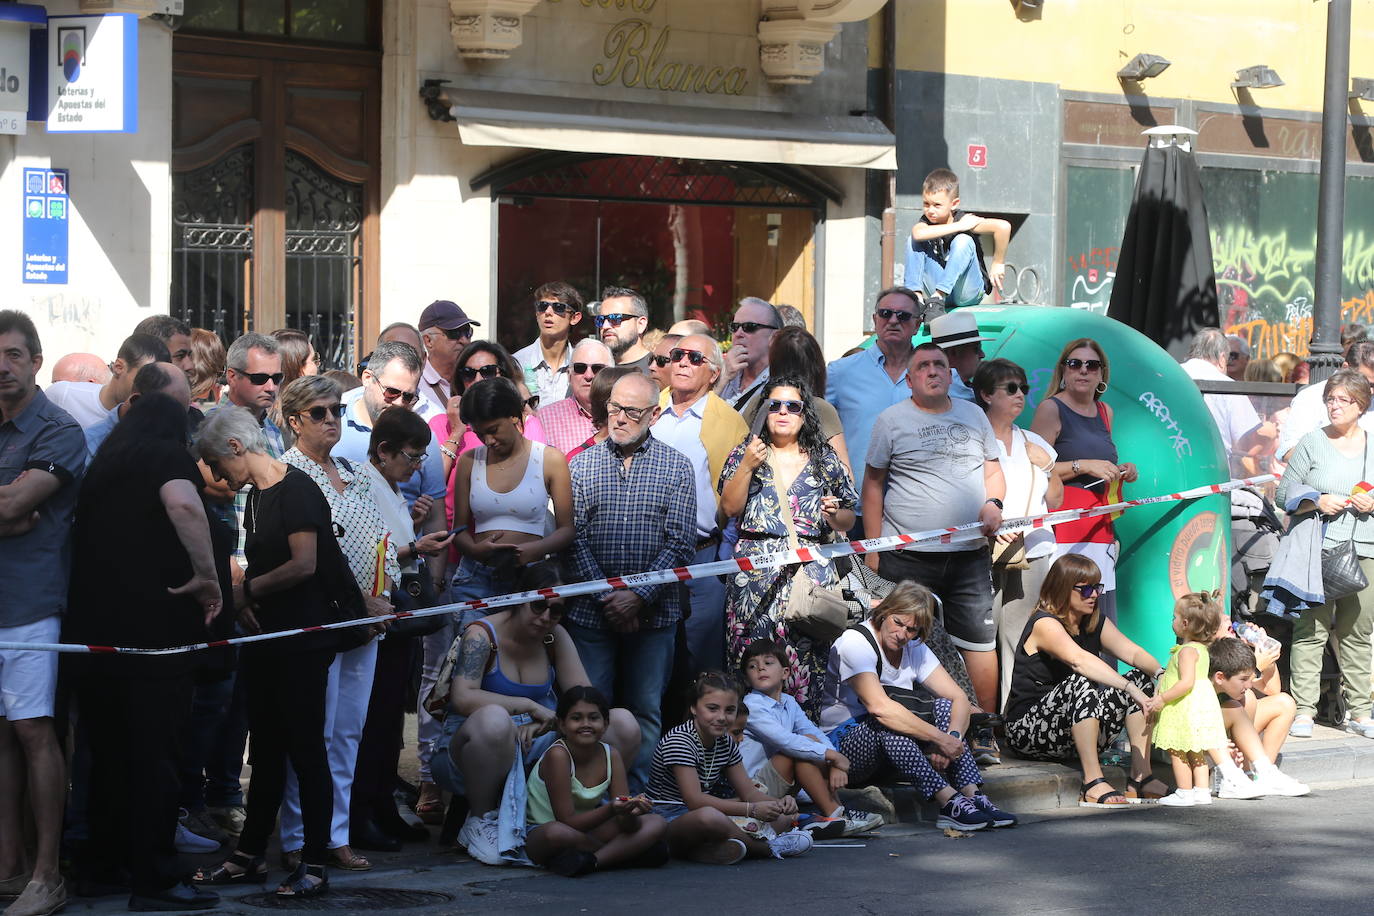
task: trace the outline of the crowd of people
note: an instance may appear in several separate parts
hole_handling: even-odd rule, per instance
[[[1174,611],[1180,645],[1163,664],[1115,627],[1116,537],[1106,516],[1013,536],[995,533],[1007,517],[1104,504],[1138,475],[1113,440],[1109,356],[1092,338],[1066,342],[1028,430],[1015,425],[1031,393],[1023,367],[985,357],[975,313],[954,309],[974,285],[1001,279],[947,225],[994,236],[1000,268],[1002,226],[957,217],[957,188],[936,183],[914,246],[938,271],[929,289],[888,288],[875,297],[872,343],[828,364],[797,310],[747,297],[731,317],[728,351],[699,320],[653,332],[642,295],[616,286],[589,305],[569,283],[546,283],[533,296],[539,339],[512,353],[447,299],[385,329],[359,367],[324,367],[310,337],[289,328],[230,341],[163,315],[139,323],[103,374],[89,354],[63,356],[43,387],[40,334],[26,314],[0,310],[0,643],[0,710],[0,895],[15,897],[7,916],[53,913],[72,894],[129,893],[133,910],[212,908],[218,885],[266,882],[274,834],[287,872],[275,893],[308,898],[328,890],[330,869],[368,870],[366,854],[425,839],[450,808],[463,814],[457,842],[480,862],[536,864],[568,876],[684,859],[717,864],[800,855],[819,837],[869,833],[882,818],[846,803],[847,789],[900,780],[938,807],[939,826],[970,831],[1016,824],[980,787],[1003,750],[1081,767],[1083,806],[1208,803],[1206,759],[1216,765],[1221,798],[1306,792],[1274,766],[1284,737],[1310,727],[1323,645],[1338,636],[1352,730],[1374,737],[1369,711],[1370,606],[1361,591],[1295,608],[1292,699],[1280,690],[1276,650],[1231,636],[1220,595],[1187,595]],[[1279,499],[1333,519],[1311,543],[1352,544],[1365,575],[1374,575],[1374,496],[1350,488],[1365,472],[1374,345],[1357,344],[1319,398],[1327,407],[1289,454]],[[60,642],[151,649],[325,624],[734,557],[756,559],[810,545],[976,522],[979,536],[824,562],[537,600],[497,611],[402,619],[174,655],[65,655],[21,646]],[[1273,456],[1279,437],[1249,414],[1230,423],[1233,458]],[[406,804],[396,803],[406,713],[417,713],[419,784]],[[1099,755],[1117,740],[1130,750],[1130,780],[1122,793],[1105,781]],[[178,856],[233,844],[221,861],[189,873]],[[1152,742],[1174,760],[1174,789],[1151,774]],[[1205,332],[1194,355],[1216,366],[1215,334]],[[1286,430],[1307,417],[1295,400]],[[854,598],[862,612],[827,613]],[[22,798],[34,828],[26,844]]]

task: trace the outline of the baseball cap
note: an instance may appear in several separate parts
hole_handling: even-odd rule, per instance
[[[469,318],[461,307],[449,300],[436,300],[424,309],[420,318],[419,330],[423,331],[430,328],[435,327],[445,330],[454,330],[467,325],[477,327],[481,324]]]

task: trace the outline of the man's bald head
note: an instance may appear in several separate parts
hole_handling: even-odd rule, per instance
[[[107,364],[98,355],[87,353],[70,353],[60,358],[55,364],[52,371],[52,381],[91,382],[103,385],[110,379],[111,373]]]

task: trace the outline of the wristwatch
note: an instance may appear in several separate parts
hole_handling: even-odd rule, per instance
[[[962,738],[961,732],[957,730],[951,729],[948,734],[956,738]]]
[[[1071,468],[1072,472],[1076,475],[1080,473],[1080,459],[1075,459],[1072,463]]]
[[[1004,510],[1004,505],[1002,500],[994,497],[986,499],[986,502],[989,503],[994,504],[1000,511]]]

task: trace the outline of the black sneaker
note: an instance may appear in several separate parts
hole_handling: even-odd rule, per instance
[[[980,830],[994,825],[993,819],[976,805],[973,799],[957,793],[940,809],[936,827],[970,831]]]
[[[979,810],[991,818],[993,827],[1012,827],[1017,825],[1018,820],[1015,815],[997,808],[984,794],[978,793],[973,798],[973,802]]]

